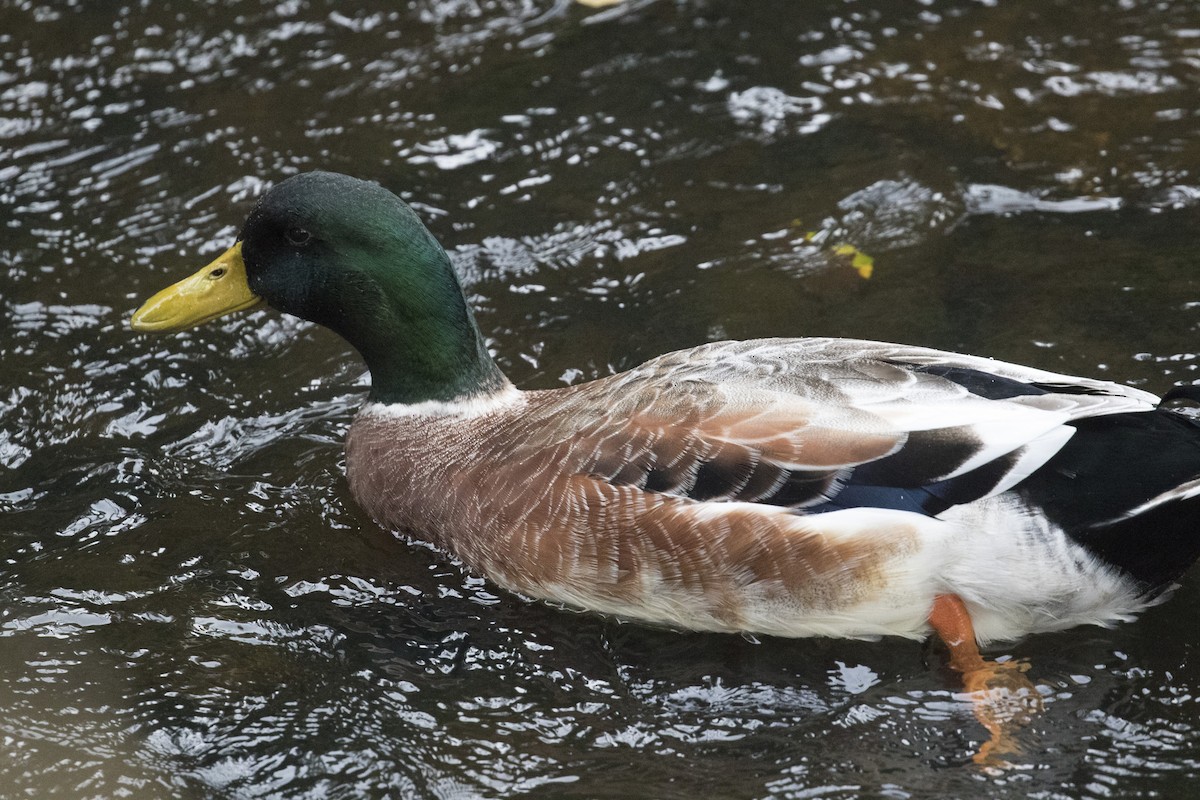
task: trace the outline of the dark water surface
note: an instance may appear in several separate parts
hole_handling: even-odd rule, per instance
[[[340,441],[366,386],[359,361],[332,333],[263,310],[170,338],[132,335],[126,321],[138,301],[228,246],[255,196],[288,173],[321,166],[379,180],[414,203],[455,258],[503,367],[519,386],[546,387],[607,374],[669,349],[723,337],[849,335],[944,347],[1133,383],[1155,391],[1200,379],[1200,276],[1195,257],[1200,188],[1200,4],[1190,2],[638,0],[596,11],[562,0],[421,0],[407,3],[6,1],[0,5],[0,797],[85,798],[549,797],[554,798],[1191,797],[1200,774],[1200,580],[1133,624],[1032,638],[997,651],[1029,661],[1047,702],[1010,769],[981,771],[970,760],[985,735],[939,656],[912,642],[771,641],[659,631],[524,602],[379,529],[353,505],[344,482]],[[867,281],[834,248],[848,242],[877,259]]]

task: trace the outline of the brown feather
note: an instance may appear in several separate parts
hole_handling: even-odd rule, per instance
[[[763,595],[791,606],[832,609],[854,600],[871,581],[872,565],[904,540],[893,531],[844,543],[828,540],[797,516],[729,506],[729,513],[711,514],[693,499],[698,490],[708,499],[755,500],[789,489],[794,501],[818,500],[830,488],[840,466],[891,453],[904,435],[875,433],[860,437],[822,428],[806,429],[807,415],[784,409],[729,411],[714,391],[666,398],[656,386],[635,387],[619,377],[578,387],[525,394],[520,406],[474,417],[430,417],[363,413],[354,421],[346,444],[351,489],[367,510],[384,525],[434,542],[511,590],[606,609],[633,609],[653,602],[695,605],[687,613],[700,619],[700,628],[737,629],[743,626],[747,597]],[[803,459],[803,471],[785,465]],[[640,413],[621,415],[632,403]]]

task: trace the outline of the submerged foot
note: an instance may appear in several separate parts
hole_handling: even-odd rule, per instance
[[[1003,756],[1017,755],[1023,752],[1017,735],[1021,729],[1029,725],[1043,710],[1043,697],[1026,674],[1029,664],[1021,662],[1001,662],[982,660],[984,666],[962,673],[963,684],[970,697],[975,717],[989,733],[989,738],[973,757],[975,763],[986,766],[1003,766],[1007,763]]]
[[[929,616],[931,626],[950,650],[950,667],[962,674],[963,685],[971,700],[975,717],[989,733],[989,739],[973,757],[975,763],[985,766],[1003,766],[1007,763],[1002,756],[1021,753],[1021,747],[1015,735],[1043,711],[1042,698],[1036,687],[1026,675],[1029,665],[1023,662],[1000,662],[983,658],[978,649],[970,616],[961,599],[954,595],[939,595]]]

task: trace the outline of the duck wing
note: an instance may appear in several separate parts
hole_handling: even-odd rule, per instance
[[[950,507],[1008,490],[1042,466],[1071,438],[1075,429],[1066,423],[1088,417],[1154,409],[1157,398],[1138,389],[928,349],[844,339],[778,339],[716,343],[665,355],[612,378],[549,393],[535,427],[543,436],[571,438],[573,469],[609,483],[697,501],[738,501],[785,507],[805,515],[846,508],[875,507],[936,515]],[[545,447],[537,433],[530,434],[530,446]]]

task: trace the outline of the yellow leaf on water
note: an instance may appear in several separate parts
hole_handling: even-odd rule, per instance
[[[839,256],[851,256],[851,265],[863,279],[871,278],[874,268],[874,258],[850,244],[844,243],[832,248],[832,252]],[[817,231],[808,231],[803,234],[803,241],[820,245],[832,234],[827,228]],[[791,227],[798,227],[803,223],[800,219],[792,220]]]
[[[848,244],[842,244],[834,249],[834,253],[842,256],[851,255],[851,266],[857,270],[860,276],[864,279],[868,279],[872,276],[874,267],[874,259],[870,256],[852,245]]]

